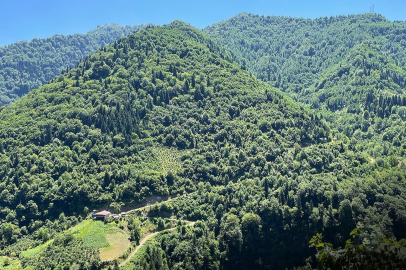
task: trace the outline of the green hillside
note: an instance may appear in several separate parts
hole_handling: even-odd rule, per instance
[[[43,220],[56,218],[63,212],[68,215],[82,214],[86,208],[116,201],[140,200],[148,194],[165,194],[196,190],[197,182],[204,181],[214,184],[224,184],[242,177],[245,173],[245,166],[238,169],[237,160],[252,159],[263,166],[296,144],[308,145],[315,142],[328,140],[330,134],[327,125],[319,118],[305,111],[274,89],[258,81],[236,63],[232,63],[227,53],[199,31],[181,22],[175,22],[171,25],[143,30],[104,48],[82,61],[74,68],[53,79],[51,83],[32,91],[16,103],[2,109],[0,113],[2,163],[1,168],[2,184],[1,203],[5,206],[1,214],[2,220],[26,227],[28,232],[32,232],[43,225]],[[163,165],[156,166],[160,159],[159,154],[170,151],[175,158],[172,162],[182,162],[181,171],[175,165],[170,173]],[[4,240],[6,245],[16,241],[14,236]]]
[[[39,39],[35,38],[29,42],[25,41],[16,42],[7,46],[0,47],[0,106],[9,104],[13,102],[23,95],[47,82],[68,68],[74,67],[79,61],[100,48],[109,44],[140,29],[147,27],[147,25],[131,26],[127,26],[123,27],[115,24],[101,26],[85,34],[76,34],[67,36],[61,35],[57,35],[44,39]]]
[[[346,109],[348,113],[357,113],[365,109],[376,112],[381,117],[389,116],[394,105],[404,106],[402,99],[406,93],[405,89],[406,73],[403,69],[396,65],[394,60],[388,57],[380,51],[380,47],[371,43],[356,45],[347,55],[344,59],[337,64],[332,66],[321,73],[321,77],[316,84],[300,92],[303,102],[311,103],[314,108],[324,108],[334,111]],[[395,104],[381,104],[384,97],[392,99],[394,96]],[[381,101],[376,109],[376,102],[380,96]],[[374,107],[370,106],[375,102]]]
[[[177,199],[154,205],[145,215],[157,218],[158,228],[162,217],[172,216],[174,220],[198,221],[192,226],[185,226],[178,222],[177,228],[156,237],[156,241],[147,245],[144,252],[125,265],[125,269],[283,269],[304,266],[307,258],[316,252],[308,246],[315,233],[322,233],[326,241],[342,245],[359,222],[365,224],[365,238],[372,242],[378,238],[406,238],[406,186],[403,142],[406,138],[406,128],[399,117],[384,118],[368,115],[368,125],[377,129],[375,145],[368,145],[363,141],[348,137],[346,133],[326,121],[331,115],[318,113],[304,108],[277,89],[257,79],[243,66],[233,61],[231,55],[207,35],[183,22],[176,21],[168,25],[141,30],[99,50],[39,88],[31,91],[12,105],[0,108],[0,215],[1,255],[21,259],[22,267],[34,266],[41,270],[54,267],[53,257],[62,259],[64,266],[98,270],[102,267],[96,251],[82,241],[64,233],[83,219],[89,210],[109,205],[120,210],[120,204],[132,205],[151,196],[178,195]],[[45,243],[50,239],[55,239],[45,253],[39,253],[35,260],[25,260],[22,254]],[[357,115],[342,124],[355,129],[357,122],[349,124]],[[368,129],[356,135],[367,141]],[[137,235],[137,225],[131,225],[131,236]],[[389,127],[396,128],[389,135]],[[326,78],[330,74],[326,67]]]
[[[136,197],[142,193],[157,192],[164,194],[182,188],[194,189],[194,182],[204,177],[214,184],[223,182],[227,169],[215,164],[215,173],[209,173],[200,165],[211,164],[218,160],[234,158],[235,147],[247,143],[253,154],[261,153],[270,160],[275,159],[275,155],[263,153],[267,148],[275,146],[275,142],[288,148],[295,143],[306,144],[328,139],[328,128],[322,120],[303,110],[270,87],[258,81],[236,64],[228,61],[226,53],[198,31],[181,23],[175,23],[169,26],[143,31],[97,52],[72,69],[31,93],[17,103],[0,111],[3,158],[3,184],[17,187],[10,196],[4,196],[8,205],[16,205],[21,201],[38,198],[40,205],[38,215],[51,215],[52,211],[44,211],[52,201],[55,210],[83,211],[76,200],[97,203]],[[168,173],[162,166],[153,166],[160,160],[158,148],[166,148],[177,157],[172,161],[182,162],[190,158],[197,159],[182,165],[183,171],[178,172],[186,178],[168,186],[165,177],[161,179],[160,171]],[[28,188],[38,180],[40,187],[44,182],[48,188],[43,192],[31,194],[18,190],[24,186]],[[23,211],[15,217],[25,216],[25,223],[36,214]],[[74,199],[75,203],[72,209],[65,202],[67,198]],[[212,150],[227,148],[228,153],[222,155]],[[148,187],[144,187],[143,181],[149,182]],[[288,138],[281,135],[289,131]],[[172,164],[174,171],[178,171],[178,167]]]
[[[268,16],[261,16],[244,13],[208,27],[203,30],[220,43],[229,49],[236,61],[244,65],[260,79],[281,89],[299,103],[317,110],[339,131],[355,139],[354,145],[373,156],[378,152],[386,158],[390,155],[403,155],[403,150],[398,146],[403,145],[403,131],[405,116],[405,86],[404,82],[405,52],[403,41],[406,31],[406,23],[390,21],[378,14],[368,14],[328,17],[314,19]]]
[[[322,78],[322,73],[328,69],[346,59],[356,45],[368,42],[377,45],[381,54],[393,59],[394,63],[403,69],[406,63],[405,48],[402,41],[406,34],[406,23],[389,21],[381,15],[375,14],[368,14],[328,17],[313,19],[294,18],[290,17],[261,16],[243,13],[229,19],[207,27],[204,31],[230,50],[236,61],[244,65],[260,79],[282,89],[295,99],[310,103],[314,97],[306,95],[306,89],[311,88]]]

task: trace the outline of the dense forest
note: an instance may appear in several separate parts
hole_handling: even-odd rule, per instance
[[[300,18],[268,16],[261,16],[243,13],[229,19],[207,27],[203,30],[220,43],[228,48],[237,61],[248,68],[258,78],[271,84],[287,93],[296,100],[306,104],[310,104],[313,108],[327,108],[334,111],[341,109],[345,106],[350,107],[365,103],[368,90],[375,90],[374,94],[377,99],[381,93],[387,95],[400,94],[400,89],[404,89],[405,85],[403,69],[406,65],[405,48],[406,23],[389,21],[381,15],[372,14],[326,17],[312,20]]]
[[[155,220],[159,229],[164,227],[161,217],[171,217],[179,222],[172,230],[166,230],[147,243],[143,251],[124,265],[123,269],[271,269],[315,268],[317,264],[334,269],[340,263],[374,263],[385,266],[392,250],[403,250],[406,244],[395,241],[406,238],[406,127],[403,113],[404,75],[402,57],[390,53],[369,37],[380,34],[379,27],[400,27],[376,14],[311,20],[258,16],[243,14],[205,29],[211,36],[181,21],[158,27],[150,26],[102,48],[9,106],[0,108],[0,219],[1,255],[20,260],[20,269],[99,269],[107,266],[97,257],[99,252],[71,233],[71,228],[81,223],[93,208],[109,205],[117,207],[135,202],[141,202],[153,195],[175,195],[177,199],[153,205],[147,215]],[[320,34],[332,47],[319,54],[310,48],[300,56],[291,56],[276,43],[304,40],[301,36],[319,38],[313,26],[329,30]],[[139,243],[141,224],[131,219],[126,226],[134,242]],[[333,25],[340,26],[352,37],[330,39]],[[405,267],[406,257],[395,254],[394,269]],[[42,246],[43,250],[27,258],[27,251]],[[179,220],[196,221],[193,225],[182,224]],[[256,22],[275,23],[272,28]],[[243,33],[240,40],[229,37]],[[261,76],[263,70],[270,70],[266,77]],[[261,32],[270,39],[260,40]],[[400,41],[392,47],[401,49]],[[303,87],[295,92],[294,84]],[[266,64],[261,57],[269,57]],[[356,241],[346,240],[356,236]]]
[[[50,80],[68,68],[72,68],[81,60],[98,49],[140,29],[144,28],[148,25],[130,26],[123,27],[115,24],[96,27],[97,28],[85,34],[76,34],[67,36],[61,35],[57,35],[44,39],[39,39],[35,38],[30,41],[20,41],[6,46],[0,47],[0,106],[10,104],[33,89],[37,88]]]

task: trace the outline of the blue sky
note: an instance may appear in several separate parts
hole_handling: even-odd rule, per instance
[[[145,23],[165,24],[177,19],[182,20],[200,28],[231,17],[242,12],[249,12],[262,15],[274,15],[313,18],[335,15],[357,14],[369,12],[369,6],[375,5],[375,12],[383,15],[390,20],[399,20],[406,21],[406,0],[400,0],[276,0],[251,0],[247,1],[237,0],[207,0],[203,1],[167,0],[84,0],[71,0],[67,1],[55,0],[3,0],[1,4],[0,29],[0,47],[21,40],[29,40],[35,37],[44,38],[57,34],[65,34],[84,33],[106,23],[116,23],[122,25],[133,25]]]

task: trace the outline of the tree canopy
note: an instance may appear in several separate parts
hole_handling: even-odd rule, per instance
[[[372,25],[391,27],[383,17],[373,14],[312,20],[256,16],[243,14],[204,30],[215,38],[181,21],[162,26],[143,29],[102,48],[9,106],[0,108],[0,189],[1,255],[22,257],[26,249],[52,239],[52,246],[33,260],[22,260],[24,268],[39,262],[52,268],[51,260],[44,257],[65,254],[60,247],[66,244],[74,255],[84,243],[70,237],[66,232],[94,207],[110,204],[117,212],[123,204],[142,201],[153,195],[179,195],[177,199],[152,206],[147,215],[158,218],[157,227],[161,231],[165,226],[160,217],[170,215],[179,220],[196,220],[194,226],[178,224],[177,228],[163,233],[145,247],[145,251],[125,265],[125,269],[282,269],[304,266],[308,257],[315,253],[308,245],[313,236],[322,233],[326,241],[335,246],[344,246],[346,237],[360,221],[365,225],[365,234],[371,239],[400,239],[406,237],[406,146],[406,126],[401,115],[403,80],[403,61],[363,38],[369,32],[356,27],[365,27],[378,36]],[[313,28],[323,30],[320,36],[327,39],[323,48],[330,46],[331,25],[339,25],[351,38],[335,37],[329,56],[318,52],[319,47],[303,49],[302,56],[288,57],[288,51],[281,51],[277,42],[304,39],[319,38]],[[269,48],[276,57],[261,68],[287,61],[290,73],[279,67],[269,73],[270,79],[263,82],[254,56],[263,55],[260,47],[255,54],[254,35],[263,33],[254,29],[264,24],[263,29],[276,43]],[[65,265],[102,268],[94,250],[86,249],[83,255],[60,261]],[[131,239],[140,242],[140,227],[130,221]],[[238,32],[232,25],[237,25],[244,35],[238,43],[224,40]],[[300,79],[303,73],[303,89],[292,94],[294,82]],[[307,106],[307,99],[318,97],[320,106]],[[354,82],[358,83],[351,93],[342,91],[342,87],[352,87]],[[239,54],[237,49],[245,42],[249,45]],[[291,82],[278,79],[284,73]],[[339,49],[350,41],[351,48]],[[258,40],[259,46],[266,46],[266,42]]]
[[[6,46],[0,47],[0,106],[10,104],[33,89],[37,88],[43,84],[48,82],[63,71],[73,67],[81,60],[98,49],[107,45],[127,35],[146,27],[148,25],[128,26],[123,27],[115,24],[101,26],[85,34],[76,34],[67,36],[61,35],[56,35],[49,38],[41,39],[35,38],[30,41],[20,41]]]

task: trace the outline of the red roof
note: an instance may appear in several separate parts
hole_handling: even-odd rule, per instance
[[[106,211],[102,211],[95,214],[96,215],[101,215],[106,216],[112,214],[110,212]]]

